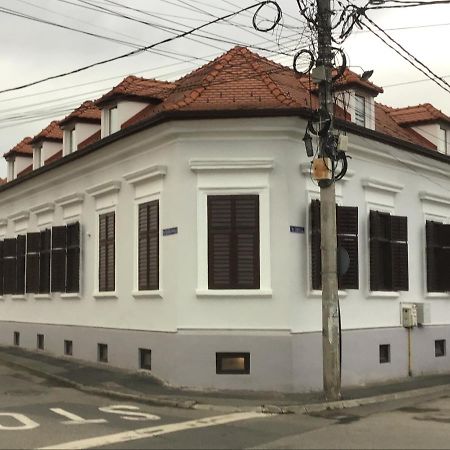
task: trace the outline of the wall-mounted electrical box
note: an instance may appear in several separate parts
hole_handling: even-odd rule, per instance
[[[411,328],[416,326],[418,325],[417,316],[417,309],[415,304],[402,304],[401,307],[401,315],[402,323],[403,327],[407,328]]]
[[[428,324],[431,322],[431,318],[430,303],[416,303],[417,315],[417,321],[419,326],[421,325]]]

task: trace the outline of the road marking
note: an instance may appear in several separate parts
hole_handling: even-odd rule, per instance
[[[107,419],[85,419],[77,415],[60,408],[50,408],[51,411],[57,414],[70,419],[67,421],[63,421],[60,423],[67,425],[93,424],[107,423]]]
[[[23,425],[15,426],[10,426],[0,425],[0,431],[9,431],[28,430],[36,428],[40,426],[39,424],[30,419],[26,416],[22,414],[14,413],[0,413],[0,416],[8,416],[13,418],[17,421]]]
[[[77,449],[86,449],[115,444],[152,437],[185,430],[195,429],[216,426],[244,420],[269,417],[270,415],[257,412],[244,412],[211,417],[188,421],[138,429],[130,431],[73,441],[46,447],[41,448],[37,450],[45,450],[62,449],[66,450]]]
[[[111,405],[113,406],[101,407],[97,408],[103,412],[107,413],[116,414],[120,415],[121,419],[132,421],[142,421],[151,420],[153,421],[160,420],[159,416],[142,412],[133,412],[141,410],[138,406],[124,405]]]

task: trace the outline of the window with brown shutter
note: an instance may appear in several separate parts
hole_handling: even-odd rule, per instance
[[[26,267],[26,293],[39,293],[39,277],[40,247],[40,243],[41,235],[38,231],[34,233],[27,233]]]
[[[51,240],[52,244],[51,255],[51,292],[65,292],[66,270],[66,226],[54,226],[52,230]]]
[[[3,241],[0,241],[0,295],[3,295],[4,293],[3,274]]]
[[[207,200],[208,216],[208,289],[260,289],[260,259],[259,254],[260,250],[259,229],[259,195],[210,195]]]
[[[370,229],[370,291],[397,291],[408,290],[409,286],[408,269],[408,251],[407,228],[407,218],[402,216],[395,216],[388,213],[376,211],[370,211],[369,221]]]
[[[74,293],[79,292],[80,278],[80,225],[78,221],[77,223],[68,224],[66,228],[66,265],[67,263],[66,272],[66,293]]]
[[[39,293],[50,293],[50,272],[51,250],[51,229],[46,229],[40,232],[40,243],[39,266]]]
[[[138,220],[138,290],[159,290],[159,201],[156,200],[139,205]]]
[[[337,204],[336,212],[337,245],[347,251],[350,261],[349,267],[346,273],[338,277],[338,285],[339,289],[359,289],[358,236],[358,207],[338,206]],[[312,290],[320,290],[322,287],[321,270],[321,239],[320,200],[312,200],[310,207],[311,229],[311,258]]]
[[[450,272],[450,225],[432,221],[426,221],[426,251],[427,273],[427,292],[445,292],[450,291],[450,278],[448,275]]]
[[[3,255],[4,287],[4,294],[16,294],[16,283],[17,277],[16,273],[17,261],[17,247],[16,249],[17,242],[15,238],[9,238],[4,240],[3,245]]]
[[[110,212],[99,216],[99,292],[108,291],[115,291],[115,212]]]
[[[26,235],[17,235],[17,242],[16,246],[17,250],[16,280],[16,294],[25,294],[25,278],[26,256]]]

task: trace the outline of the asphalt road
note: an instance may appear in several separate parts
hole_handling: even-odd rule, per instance
[[[339,411],[328,411],[314,416],[296,415],[273,416],[254,413],[224,413],[156,407],[142,404],[119,401],[79,392],[17,369],[0,365],[0,448],[98,448],[155,449],[290,448],[450,448],[450,398],[444,395],[406,400]]]

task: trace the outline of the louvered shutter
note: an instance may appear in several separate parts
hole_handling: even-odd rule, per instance
[[[3,253],[4,251],[4,294],[14,294],[16,291],[16,265],[17,251],[16,247],[17,243],[16,239],[10,238],[4,240]]]
[[[40,247],[40,232],[35,233],[27,233],[27,242],[26,265],[26,293],[39,293],[39,277]]]
[[[99,215],[99,291],[115,291],[115,212]]]
[[[78,221],[77,223],[68,224],[66,230],[67,241],[66,242],[66,260],[67,264],[66,275],[66,292],[71,293],[75,293],[79,292],[80,278],[80,225]]]
[[[66,270],[66,226],[56,226],[52,228],[52,236],[51,240],[52,244],[51,257],[51,292],[65,292]]]
[[[3,295],[4,293],[3,274],[3,241],[0,241],[0,295]]]
[[[16,294],[25,294],[25,278],[26,256],[26,235],[17,235],[17,255],[16,278]]]
[[[208,196],[208,284],[210,289],[258,289],[260,285],[259,230],[259,195],[237,195],[235,196]]]
[[[392,290],[397,291],[407,291],[409,288],[408,265],[408,249],[407,226],[407,217],[397,216],[391,216],[391,257],[392,279]]]
[[[39,293],[50,293],[50,280],[51,246],[51,229],[46,229],[40,232],[40,251],[39,274]]]
[[[258,289],[260,285],[259,272],[260,263],[259,258],[259,197],[255,195],[247,196],[234,196],[235,220],[235,244],[236,254],[233,264],[237,289]]]
[[[382,257],[381,238],[382,234],[380,212],[371,210],[369,216],[370,251],[370,291],[376,291],[381,290],[382,284],[382,263],[383,259]]]
[[[311,242],[311,281],[313,290],[319,290],[322,288],[321,271],[321,235],[320,206],[320,200],[312,200],[310,206]]]
[[[450,290],[450,225],[441,223],[434,223],[435,233],[434,249],[435,259],[435,265],[434,270],[436,274],[437,282],[437,290],[440,292],[445,292]],[[428,254],[428,248],[427,250],[427,256]]]
[[[347,251],[350,261],[349,267],[346,273],[338,278],[339,289],[359,289],[359,275],[358,252],[358,207],[337,206],[336,211],[337,237],[337,245]]]
[[[431,221],[426,221],[426,253],[427,275],[427,292],[439,292],[441,288],[439,281],[439,242],[439,223]]]
[[[139,205],[138,232],[139,239],[138,246],[138,282],[139,290],[155,290],[159,289],[159,200],[154,201]]]

